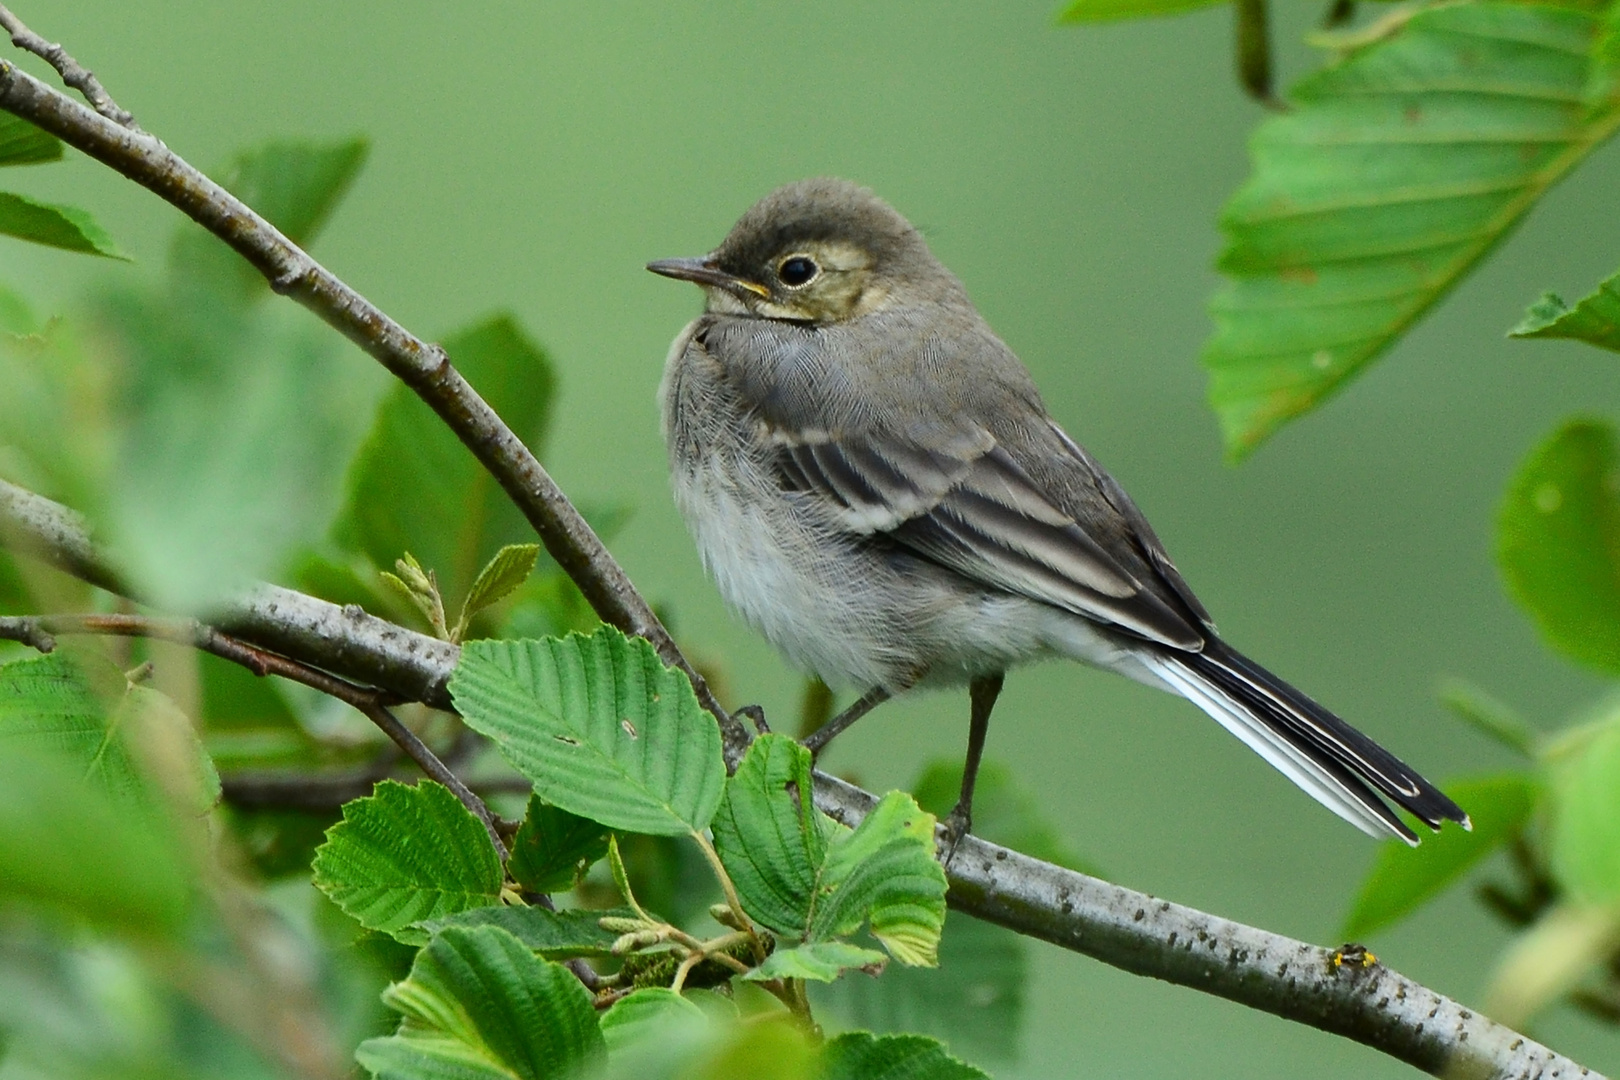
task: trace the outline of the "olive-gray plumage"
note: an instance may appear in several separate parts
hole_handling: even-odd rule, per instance
[[[1051,418],[1026,369],[980,317],[963,288],[906,220],[871,192],[843,181],[820,179],[783,186],[751,208],[710,256],[650,263],[649,269],[704,286],[707,310],[675,339],[660,396],[676,501],[724,598],[797,664],[831,682],[870,691],[861,708],[920,684],[973,683],[974,730],[958,825],[965,824],[974,767],[1002,672],[1016,664],[1054,654],[1080,659],[1189,698],[1333,811],[1372,834],[1416,839],[1368,786],[1393,798],[1431,825],[1466,815],[1421,777],[1324,709],[1226,646],[1141,513],[1115,481]]]

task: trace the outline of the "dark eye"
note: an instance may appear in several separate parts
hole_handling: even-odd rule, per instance
[[[796,255],[783,260],[777,271],[779,279],[788,287],[798,287],[806,284],[816,277],[819,272],[819,268],[815,261],[807,256]]]

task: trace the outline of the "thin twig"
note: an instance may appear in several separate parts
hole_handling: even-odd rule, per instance
[[[302,304],[378,360],[434,410],[508,494],[602,620],[651,642],[665,662],[688,675],[703,707],[715,717],[729,746],[741,747],[748,741],[745,729],[724,710],[605,546],[527,447],[458,372],[443,349],[417,337],[313,259],[264,218],[147,133],[130,130],[84,106],[6,61],[0,61],[0,108],[19,115],[165,199],[235,249],[279,291]]]
[[[78,634],[153,638],[187,645],[235,663],[261,677],[273,674],[308,686],[348,704],[371,720],[430,778],[446,786],[484,825],[501,856],[507,853],[489,807],[441,762],[428,746],[389,711],[384,694],[334,676],[309,665],[251,645],[196,620],[125,614],[62,615],[0,617],[0,638],[18,641],[48,653],[54,646],[53,635]]]
[[[141,131],[132,114],[117,105],[91,71],[83,67],[58,44],[49,42],[26,26],[5,5],[0,5],[0,28],[10,34],[13,45],[42,58],[57,71],[65,84],[81,93],[98,114],[127,129],[136,132]]]

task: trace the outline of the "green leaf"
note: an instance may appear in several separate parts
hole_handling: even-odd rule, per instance
[[[742,977],[746,980],[761,980],[781,978],[795,978],[827,983],[834,982],[848,969],[865,969],[876,975],[888,961],[886,955],[879,951],[864,948],[840,941],[827,941],[776,950],[761,964]]]
[[[806,937],[811,942],[846,936],[868,921],[872,933],[897,960],[912,966],[934,966],[945,913],[946,876],[934,856],[934,817],[922,811],[908,793],[891,790],[851,833],[840,835],[829,844]]]
[[[1229,457],[1240,458],[1289,420],[1313,408],[1379,356],[1507,235],[1536,200],[1620,125],[1620,95],[1588,100],[1601,15],[1552,5],[1480,2],[1434,5],[1419,9],[1388,35],[1304,80],[1291,94],[1293,110],[1265,120],[1252,139],[1253,173],[1221,215],[1227,243],[1218,265],[1231,281],[1210,304],[1217,328],[1202,357],[1211,374],[1209,397],[1220,418]]]
[[[785,736],[765,735],[753,741],[733,776],[726,783],[725,796],[713,821],[714,844],[749,916],[774,932],[802,936],[806,931],[818,877],[826,859],[827,835],[835,829],[830,820],[815,810],[812,799],[811,756],[807,749]]]
[[[1536,758],[1537,734],[1512,708],[1464,680],[1452,678],[1444,681],[1439,690],[1440,703],[1461,720],[1524,757]]]
[[[372,795],[344,805],[343,820],[329,831],[326,843],[317,851],[314,866],[314,884],[364,927],[384,932],[412,945],[424,943],[429,935],[411,924],[461,911],[500,903],[502,876],[500,861],[481,823],[444,786],[425,780],[412,787],[393,781],[382,781]]]
[[[63,155],[62,143],[54,136],[42,130],[30,122],[10,113],[0,113],[0,166],[14,166],[59,161]]]
[[[39,333],[40,324],[27,300],[17,292],[0,284],[0,331],[16,335],[29,335]]]
[[[644,1043],[668,1043],[672,1037],[679,1040],[683,1029],[705,1031],[710,1025],[710,1019],[701,1008],[677,992],[666,987],[647,987],[636,990],[615,1002],[601,1018],[601,1029],[609,1054],[616,1057]]]
[[[1554,904],[1537,922],[1510,943],[1493,971],[1483,1004],[1497,1022],[1523,1030],[1539,1011],[1574,989],[1620,945],[1620,912],[1611,904],[1593,906],[1563,901]]]
[[[538,959],[512,935],[494,927],[443,930],[419,953],[408,978],[385,991],[384,1001],[404,1017],[396,1035],[366,1040],[355,1057],[369,1072],[389,1080],[514,1080],[544,1080],[572,1077],[605,1060],[605,1047],[588,992],[565,967]]]
[[[140,938],[163,938],[180,931],[190,906],[194,878],[177,842],[160,813],[111,795],[103,785],[85,775],[84,763],[74,754],[53,753],[42,746],[10,743],[0,755],[0,908],[16,901],[30,905],[47,915],[66,917]],[[12,702],[15,682],[0,687],[0,702]]]
[[[510,764],[534,783],[536,792],[545,801],[619,831],[678,836],[707,828],[722,795],[725,773],[717,725],[700,707],[685,674],[664,666],[649,643],[604,625],[591,635],[534,641],[480,641],[467,644],[448,687],[468,726],[492,739]]]
[[[973,807],[973,831],[976,836],[1035,858],[1093,876],[1103,876],[1095,864],[1075,854],[1043,811],[1038,801],[1019,785],[1008,768],[998,761],[983,761],[977,778]],[[945,758],[929,763],[910,789],[921,808],[941,818],[952,810],[960,792],[963,765],[962,758]]]
[[[1078,24],[1179,14],[1225,2],[1225,0],[1075,0],[1057,14],[1056,21],[1060,24]]]
[[[989,1080],[985,1073],[951,1056],[937,1040],[918,1035],[875,1035],[864,1032],[848,1032],[828,1041],[822,1050],[822,1067],[817,1080]]]
[[[367,141],[359,138],[330,143],[288,142],[270,143],[239,154],[219,175],[220,183],[298,245],[308,247],[343,200],[369,156]],[[187,224],[177,236],[171,254],[171,267],[177,292],[196,304],[221,304],[236,310],[270,294],[263,275],[215,235],[199,226]]]
[[[606,957],[612,955],[610,948],[621,934],[601,929],[600,920],[605,917],[630,918],[636,915],[629,907],[600,910],[575,909],[555,911],[532,905],[481,907],[423,921],[421,926],[431,934],[449,927],[495,926],[510,933],[531,950],[550,960],[564,960],[579,957]]]
[[[502,490],[436,414],[404,385],[396,385],[384,400],[348,476],[346,504],[331,530],[338,546],[365,556],[378,569],[392,569],[396,558],[407,549],[436,574],[446,598],[467,597],[478,573],[504,546],[533,541],[533,531]],[[451,336],[443,344],[458,369],[531,449],[540,453],[552,410],[554,378],[548,358],[509,314],[501,313]]]
[[[1446,793],[1469,813],[1473,830],[1447,829],[1415,848],[1394,840],[1381,844],[1373,865],[1344,924],[1343,938],[1356,941],[1403,918],[1446,888],[1526,826],[1540,798],[1540,785],[1529,775],[1513,773],[1454,782],[1445,786]]]
[[[599,823],[550,805],[531,795],[525,820],[514,838],[507,868],[514,880],[533,892],[544,894],[572,889],[586,870],[607,853],[608,833]]]
[[[13,193],[0,192],[0,233],[47,246],[123,260],[128,259],[117,247],[109,234],[97,224],[87,212],[73,207],[44,203]]]
[[[457,639],[464,632],[470,620],[482,610],[498,602],[518,589],[527,579],[532,572],[541,549],[538,544],[515,544],[502,547],[477,575],[463,604],[457,626]]]
[[[1580,340],[1607,350],[1620,352],[1620,272],[1599,283],[1595,291],[1577,302],[1574,308],[1568,308],[1556,294],[1547,293],[1529,308],[1524,319],[1509,333],[1512,337]]]
[[[1620,482],[1613,429],[1601,420],[1580,418],[1569,421],[1528,457],[1511,482],[1498,520],[1497,559],[1510,593],[1532,617],[1547,642],[1570,658],[1610,674],[1620,674]]]
[[[1554,794],[1554,822],[1550,844],[1552,865],[1560,882],[1581,902],[1609,905],[1620,898],[1620,722],[1609,722],[1594,736],[1578,754],[1555,769]]]
[[[943,1039],[959,1051],[1008,1062],[1018,1058],[1023,1033],[1030,961],[1028,941],[1012,931],[970,917],[947,914],[947,929],[940,939],[938,968],[889,967],[880,979],[845,979],[827,986],[814,988],[811,996],[818,1015],[836,1017],[834,1028],[919,1033]]]

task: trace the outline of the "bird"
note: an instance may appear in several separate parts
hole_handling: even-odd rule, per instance
[[[675,502],[724,601],[800,668],[862,696],[803,742],[815,755],[839,732],[891,697],[919,687],[969,687],[969,740],[959,799],[943,825],[950,849],[970,830],[973,792],[992,711],[1010,667],[1053,656],[1082,661],[1186,698],[1332,812],[1371,836],[1419,842],[1385,797],[1436,831],[1446,819],[1471,828],[1467,815],[1436,786],[1332,712],[1228,645],[1138,507],[1108,472],[1052,417],[1026,367],[982,319],[959,279],[936,258],[920,231],[872,191],[847,180],[818,177],[781,186],[750,207],[709,255],[652,261],[647,270],[702,287],[705,309],[673,340],[659,385],[660,410]]]

